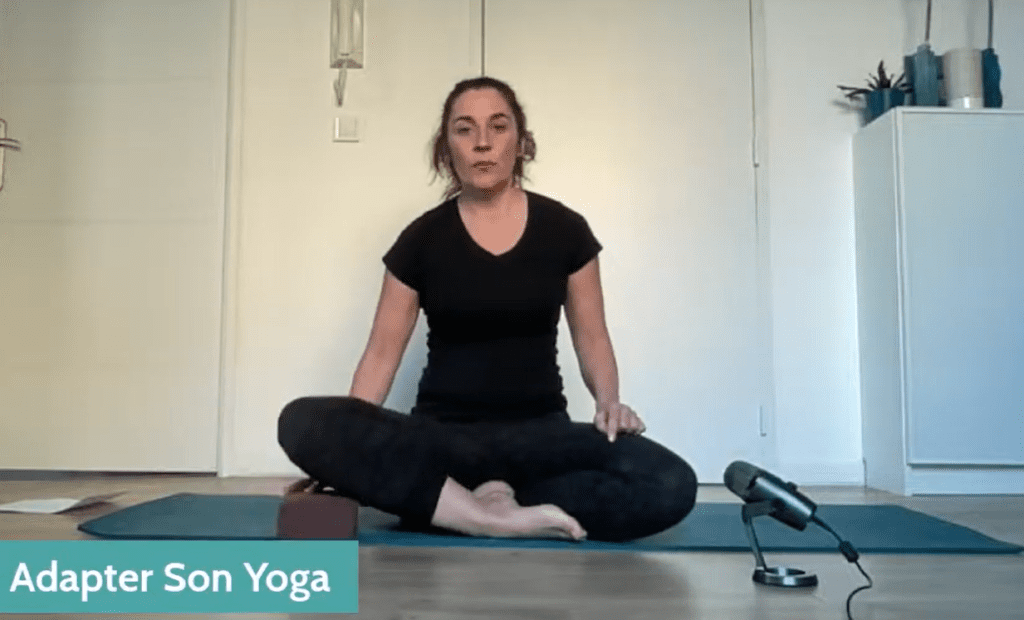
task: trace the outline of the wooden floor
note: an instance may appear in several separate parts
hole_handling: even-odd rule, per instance
[[[397,620],[462,620],[499,618],[505,620],[696,619],[721,620],[846,618],[845,603],[851,591],[867,583],[855,567],[837,554],[767,554],[768,565],[790,566],[818,574],[820,585],[809,591],[786,591],[752,583],[753,557],[751,553],[615,553],[529,550],[367,547],[360,550],[360,613],[352,617]],[[976,556],[918,555],[862,555],[861,563],[876,585],[854,596],[851,611],[855,620],[1024,619],[1024,555]],[[41,497],[82,497],[107,491],[129,491],[111,504],[64,515],[39,516],[0,514],[0,539],[89,539],[74,528],[78,523],[123,507],[178,492],[229,493],[277,493],[293,479],[75,474],[34,480],[0,479],[0,503]],[[1024,545],[1024,496],[938,496],[905,498],[858,487],[802,487],[802,491],[818,503],[887,503],[903,505],[972,528],[995,538]],[[701,487],[697,501],[739,501],[719,484]],[[56,616],[11,614],[3,618],[51,618]],[[240,618],[282,618],[286,615],[236,615]],[[310,619],[329,617],[308,613]]]

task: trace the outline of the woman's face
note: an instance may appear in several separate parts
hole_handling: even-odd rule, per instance
[[[495,190],[511,183],[514,168],[518,154],[518,131],[512,111],[501,94],[493,88],[469,89],[461,94],[454,102],[448,128],[448,141],[454,169],[464,189]]]

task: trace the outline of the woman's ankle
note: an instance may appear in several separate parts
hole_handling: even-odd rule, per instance
[[[433,516],[431,520],[432,525],[469,534],[474,536],[489,535],[495,528],[497,517],[485,510],[482,502],[470,491],[456,482],[451,478],[447,478],[443,487]]]

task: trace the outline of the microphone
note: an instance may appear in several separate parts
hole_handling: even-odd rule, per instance
[[[816,504],[798,491],[795,484],[785,482],[773,474],[744,461],[735,461],[727,467],[724,476],[725,486],[748,503],[769,501],[772,509],[769,514],[778,520],[802,532],[809,521],[819,522],[815,516]]]
[[[847,617],[851,620],[850,603],[855,593],[873,587],[871,579],[858,563],[859,554],[849,542],[844,540],[830,527],[815,515],[817,505],[797,490],[796,485],[791,482],[787,483],[771,473],[744,461],[734,461],[727,468],[724,474],[725,486],[744,500],[743,520],[757,563],[753,578],[755,582],[768,585],[792,587],[816,586],[818,581],[816,576],[797,569],[778,567],[766,567],[752,524],[752,516],[769,515],[801,532],[811,520],[834,536],[840,543],[839,550],[849,562],[855,563],[860,571],[868,580],[868,584],[853,591],[848,598],[846,604]]]

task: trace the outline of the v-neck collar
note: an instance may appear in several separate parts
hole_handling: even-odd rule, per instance
[[[453,198],[452,202],[457,220],[457,225],[462,232],[464,239],[477,253],[492,259],[503,259],[514,253],[523,243],[531,227],[533,213],[534,209],[532,207],[533,197],[529,191],[524,190],[526,198],[526,219],[522,233],[516,243],[503,253],[499,254],[494,254],[480,245],[472,236],[468,229],[460,211],[457,197]]]

